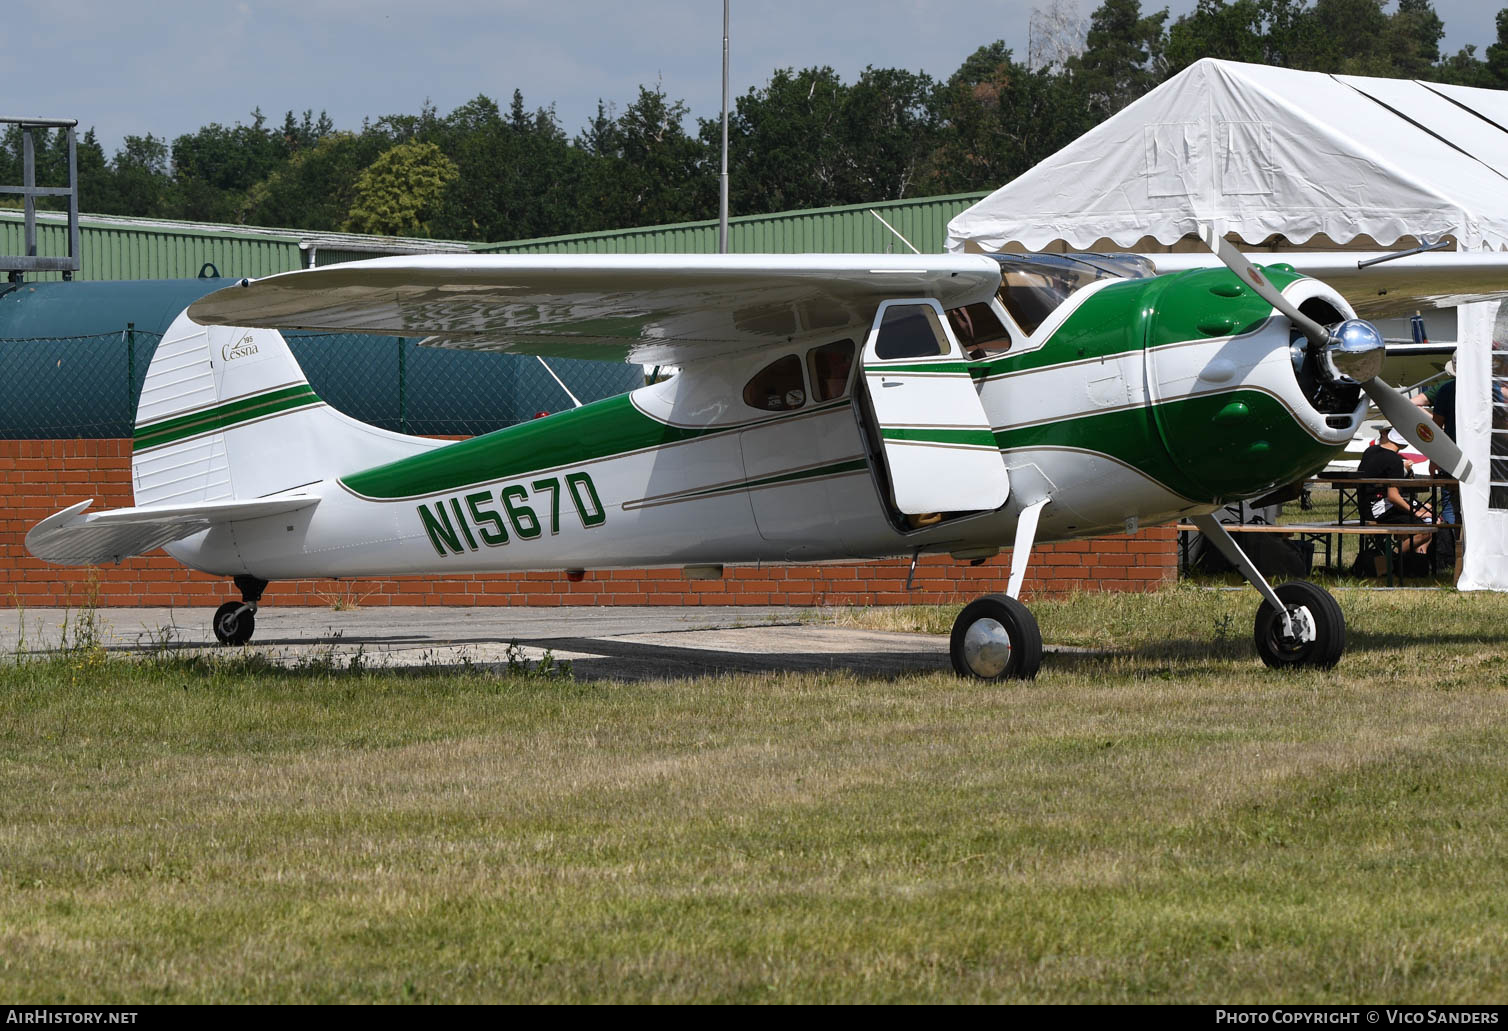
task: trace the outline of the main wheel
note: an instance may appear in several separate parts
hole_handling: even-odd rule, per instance
[[[959,676],[984,680],[1031,679],[1037,675],[1042,656],[1042,642],[1037,622],[1025,605],[1005,595],[986,595],[967,605],[956,619],[951,633],[950,652],[953,667]]]
[[[247,643],[252,637],[255,626],[254,613],[249,609],[242,610],[246,603],[233,601],[222,605],[217,609],[212,621],[212,629],[220,644],[239,645]]]
[[[1277,611],[1265,600],[1256,612],[1254,638],[1259,655],[1267,666],[1274,668],[1300,667],[1331,668],[1339,661],[1345,647],[1345,621],[1339,605],[1327,591],[1309,582],[1293,581],[1276,587],[1275,592],[1286,607],[1295,631],[1294,636],[1285,635]]]

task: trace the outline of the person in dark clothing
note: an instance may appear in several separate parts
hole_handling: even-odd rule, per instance
[[[1455,442],[1457,434],[1456,421],[1456,398],[1457,380],[1451,378],[1440,386],[1429,400],[1432,411],[1445,433]]]
[[[1392,523],[1401,524],[1429,522],[1431,514],[1427,506],[1415,506],[1396,485],[1362,484],[1359,488],[1359,497],[1364,519],[1376,523]],[[1357,475],[1358,480],[1402,479],[1410,475],[1408,464],[1399,452],[1407,442],[1396,430],[1391,429],[1365,452],[1358,466]],[[1399,550],[1403,553],[1416,552],[1422,554],[1428,551],[1431,534],[1399,534]]]

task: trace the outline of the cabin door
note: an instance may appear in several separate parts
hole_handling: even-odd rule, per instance
[[[885,301],[877,313],[863,353],[862,372],[893,506],[903,515],[950,514],[995,510],[1004,504],[1009,494],[1008,474],[962,350],[948,328],[945,315],[935,300]]]

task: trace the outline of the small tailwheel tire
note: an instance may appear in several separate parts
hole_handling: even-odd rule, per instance
[[[1040,666],[1043,652],[1040,630],[1034,616],[1021,602],[1004,595],[988,595],[973,601],[963,609],[955,621],[951,634],[950,653],[953,667],[958,676],[989,681],[1035,678]]]
[[[1303,581],[1293,581],[1276,587],[1275,592],[1288,610],[1295,632],[1292,636],[1286,635],[1277,612],[1265,599],[1256,612],[1253,638],[1262,661],[1270,668],[1289,668],[1304,667],[1329,669],[1337,664],[1345,648],[1345,622],[1340,607],[1331,594],[1317,585]]]
[[[242,610],[245,603],[232,601],[222,605],[216,610],[212,623],[212,628],[216,638],[223,645],[239,645],[247,643],[253,635],[255,624],[254,613],[249,609]]]

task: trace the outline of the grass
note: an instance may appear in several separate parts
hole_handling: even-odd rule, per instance
[[[986,686],[937,675],[875,682],[834,674],[595,684],[542,675],[266,668],[255,660],[108,659],[86,640],[56,658],[0,666],[0,997],[29,1002],[968,1001],[1198,1002],[1495,1001],[1508,990],[1508,817],[1508,675],[1503,598],[1484,595],[1344,592],[1353,645],[1336,672],[1271,675],[1252,656],[1250,593],[1175,589],[1150,597],[1095,595],[1035,606],[1049,642],[1129,649],[1106,655],[1051,656],[1034,684]],[[945,630],[951,611],[919,609],[902,628]],[[871,625],[872,614],[820,613],[818,617]]]

